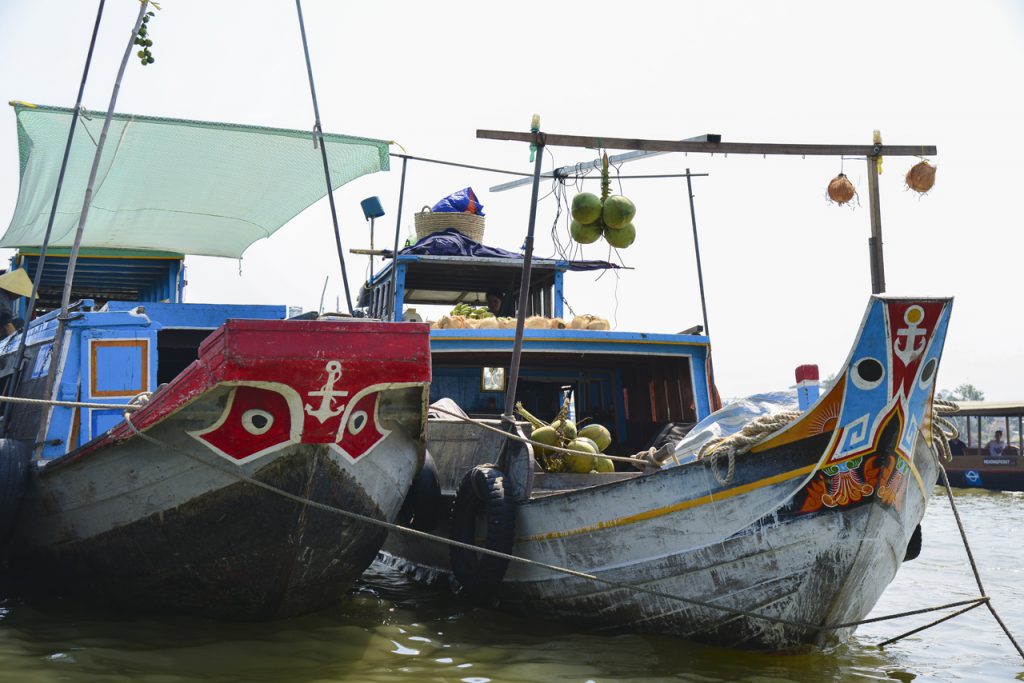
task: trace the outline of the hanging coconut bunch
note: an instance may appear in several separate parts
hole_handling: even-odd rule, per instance
[[[605,152],[602,161],[601,184],[601,197],[590,193],[579,193],[573,198],[571,208],[572,221],[570,227],[570,232],[573,239],[580,244],[591,244],[602,236],[610,245],[618,249],[626,249],[635,241],[636,232],[632,221],[637,210],[632,201],[622,195],[610,195],[610,178],[608,157]]]
[[[921,194],[925,194],[934,186],[936,171],[936,167],[932,165],[926,160],[922,160],[911,168],[906,175],[906,185],[911,189]]]
[[[844,205],[850,202],[857,194],[853,184],[844,173],[839,173],[836,177],[831,180],[827,188],[827,196],[830,201],[840,205]]]

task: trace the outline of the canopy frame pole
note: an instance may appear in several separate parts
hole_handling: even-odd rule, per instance
[[[17,354],[13,367],[15,371],[5,389],[4,395],[15,395],[21,383],[30,320],[34,311],[45,263],[62,187],[79,115],[99,29],[106,0],[99,0],[96,18],[86,58],[75,106],[73,111],[65,148],[60,168],[50,213],[33,279],[33,285],[25,315],[25,322],[21,332]],[[6,402],[0,422],[0,437],[6,437],[10,412],[14,404]]]
[[[350,316],[354,314],[347,273],[336,207],[333,195],[333,185],[331,180],[325,142],[322,130],[320,115],[315,87],[301,5],[301,0],[296,0],[296,6],[306,65],[315,119],[314,134],[320,147],[335,238],[346,299],[347,309]]]
[[[686,178],[694,248],[704,328],[703,334],[710,338],[706,300],[699,243],[697,224],[695,214],[694,198],[690,168],[686,168]],[[713,363],[709,346],[707,362],[709,386],[711,394],[709,403],[715,410],[716,402]]]
[[[392,320],[401,320],[400,312],[396,311],[397,293],[396,288],[397,284],[398,256],[404,198],[404,193],[406,185],[406,176],[408,161],[408,157],[403,157],[399,196],[394,239],[394,247],[391,266],[390,288],[391,294],[390,310]]]
[[[140,0],[140,8],[118,70],[91,168],[74,241],[70,251],[62,298],[61,309],[58,317],[44,397],[55,400],[55,379],[61,365],[65,333],[68,321],[68,312],[75,270],[90,206],[92,201],[94,185],[124,73],[133,49],[134,42],[149,5],[149,0]],[[36,458],[41,458],[50,421],[48,414],[46,419],[41,420],[36,448]],[[50,406],[49,410],[51,415],[54,407]]]
[[[525,323],[530,285],[535,230],[541,173],[545,143],[545,136],[539,132],[534,135],[537,151],[535,159],[529,218],[519,295],[515,337],[508,382],[506,388],[506,396],[503,419],[509,423],[514,424],[514,407],[519,376]]]

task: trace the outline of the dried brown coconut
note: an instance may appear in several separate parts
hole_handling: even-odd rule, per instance
[[[905,178],[907,186],[917,192],[923,194],[927,193],[934,186],[936,171],[936,167],[932,166],[927,160],[922,160],[908,171]]]
[[[831,180],[828,186],[827,191],[828,198],[839,205],[843,205],[851,201],[856,195],[856,191],[852,183],[845,174],[841,173]]]

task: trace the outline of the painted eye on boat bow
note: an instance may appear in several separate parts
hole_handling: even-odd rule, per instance
[[[871,390],[879,386],[885,377],[885,370],[883,364],[875,358],[867,357],[856,362],[851,369],[851,379],[854,385],[863,390]]]
[[[252,435],[260,436],[270,430],[274,422],[274,417],[269,412],[259,409],[250,409],[243,413],[241,419],[243,428]]]
[[[217,421],[210,428],[190,433],[220,455],[240,464],[278,449],[293,442],[292,412],[287,398],[282,392],[267,388],[248,386],[239,386],[231,389],[224,411]],[[301,424],[296,428],[301,432]]]

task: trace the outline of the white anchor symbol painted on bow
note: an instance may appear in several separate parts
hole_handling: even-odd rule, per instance
[[[305,404],[305,412],[309,415],[318,419],[321,424],[330,418],[338,415],[346,408],[343,403],[336,409],[332,408],[335,397],[344,397],[348,395],[348,391],[334,390],[334,384],[342,376],[342,367],[340,361],[331,361],[326,364],[326,370],[328,374],[327,380],[320,390],[310,391],[307,395],[311,397],[321,397],[320,406],[315,409],[309,404]]]
[[[897,330],[898,337],[894,343],[894,351],[898,358],[906,365],[907,365],[923,353],[925,346],[925,339],[921,338],[927,335],[927,331],[919,328],[915,323],[909,323],[908,327]],[[904,342],[901,348],[900,341],[900,337]]]

